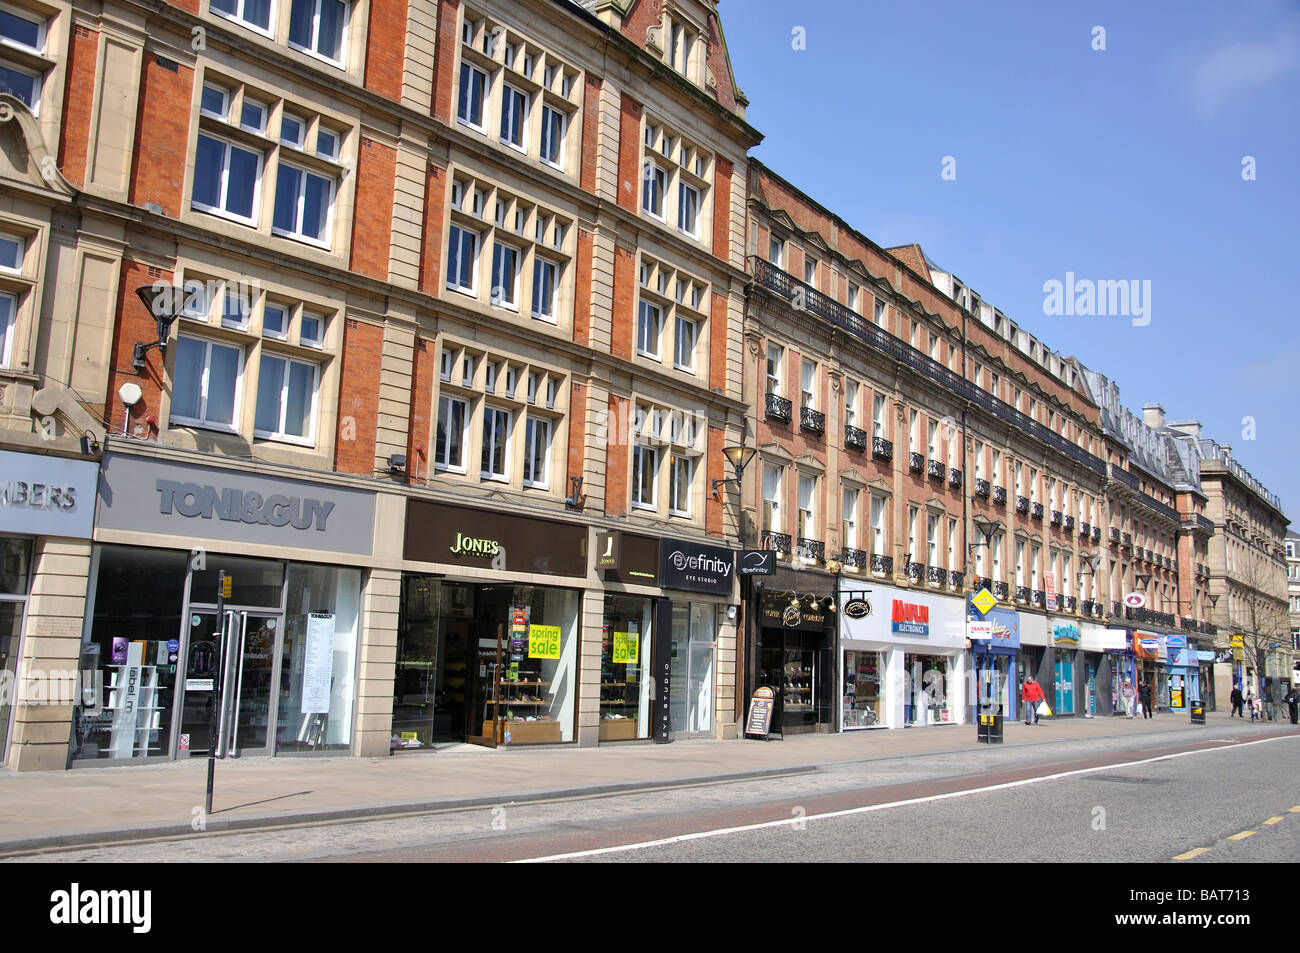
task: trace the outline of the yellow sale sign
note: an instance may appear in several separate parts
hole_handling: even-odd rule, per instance
[[[639,633],[615,632],[613,636],[612,651],[612,660],[614,664],[637,664],[639,660]]]
[[[529,641],[528,654],[529,658],[551,659],[558,660],[560,656],[561,631],[559,626],[531,625],[529,629]]]

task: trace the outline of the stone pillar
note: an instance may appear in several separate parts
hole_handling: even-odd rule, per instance
[[[596,746],[599,742],[600,689],[604,608],[604,591],[587,589],[582,593],[578,624],[579,631],[580,673],[577,704],[577,740],[580,747]]]
[[[401,573],[394,570],[372,569],[364,586],[362,596],[362,623],[354,752],[360,757],[379,757],[389,754],[393,712],[392,706],[401,588]]]

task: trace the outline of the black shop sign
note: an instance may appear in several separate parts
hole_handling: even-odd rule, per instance
[[[732,594],[736,555],[733,550],[690,542],[684,542],[664,538],[660,546],[660,585],[665,588],[724,595]]]

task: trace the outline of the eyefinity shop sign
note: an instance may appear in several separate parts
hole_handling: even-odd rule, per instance
[[[678,541],[664,538],[660,544],[660,585],[664,588],[728,595],[732,592],[732,582],[735,565],[735,554],[732,550],[695,543]]]
[[[279,479],[261,475],[120,455],[106,455],[101,466],[96,525],[100,528],[159,533],[182,538],[214,539],[232,542],[288,546],[334,552],[369,554],[372,549],[375,497],[371,492],[336,486]]]

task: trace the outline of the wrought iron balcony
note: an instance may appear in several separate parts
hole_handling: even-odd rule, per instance
[[[991,587],[991,579],[988,577],[982,577],[976,574],[973,574],[972,579],[972,591],[978,592],[982,588]]]
[[[949,468],[948,475],[948,482],[950,487],[958,488],[962,487],[964,474],[962,470],[954,468]]]
[[[957,570],[949,570],[948,577],[949,587],[954,590],[959,591],[962,589],[963,579],[963,574]]]
[[[878,327],[869,320],[758,256],[748,258],[753,273],[755,286],[765,292],[791,303],[798,301],[801,310],[820,318],[858,338],[877,351],[891,358],[999,421],[1023,433],[1101,475],[1107,472],[1106,462],[1083,450],[1053,431],[990,394],[985,390]]]
[[[1091,600],[1083,600],[1080,604],[1080,608],[1083,614],[1088,615],[1092,615],[1096,604]]]
[[[1091,530],[1091,537],[1094,542],[1100,541],[1101,537],[1101,526],[1094,525]]]
[[[773,532],[770,531],[763,534],[762,543],[764,548],[771,548],[777,552],[789,556],[792,551],[792,537],[788,534]]]
[[[927,472],[929,477],[942,480],[944,476],[945,468],[942,461],[935,459],[930,459],[927,463]]]
[[[998,600],[1005,600],[1008,598],[1009,586],[1006,582],[995,581],[992,585],[992,593]]]
[[[1100,602],[1095,602],[1093,606],[1093,611],[1092,613],[1094,617],[1101,618],[1104,614],[1104,605]]]
[[[1121,535],[1118,528],[1112,527],[1109,530],[1109,541],[1112,543],[1120,543]]]
[[[1077,598],[1073,596],[1065,596],[1061,598],[1063,607],[1066,611],[1075,611],[1077,608]]]
[[[924,471],[925,465],[925,461],[923,455],[914,451],[909,451],[908,464],[909,471],[919,473]]]
[[[872,453],[873,457],[887,461],[892,460],[893,454],[893,446],[892,442],[880,437],[873,437],[872,448]]]
[[[788,399],[779,396],[773,393],[766,393],[765,409],[766,417],[772,419],[788,423],[792,418],[792,402]]]
[[[990,481],[976,477],[974,489],[974,496],[988,499],[991,491],[991,486]]]
[[[861,451],[866,451],[868,443],[868,435],[864,430],[847,424],[844,431],[846,448]]]
[[[824,433],[825,427],[825,414],[815,410],[806,406],[801,406],[800,425],[801,430],[819,434]]]
[[[861,570],[865,569],[867,564],[867,554],[864,550],[846,548],[841,551],[839,560],[845,568],[851,568]]]
[[[1120,602],[1112,602],[1111,611],[1111,617],[1122,617],[1123,613],[1123,606]]]
[[[1028,498],[1023,496],[1016,496],[1015,508],[1018,513],[1025,514],[1029,514],[1030,502]]]
[[[873,554],[869,557],[870,563],[870,568],[873,574],[885,576],[891,575],[893,570],[893,558],[877,554]]]
[[[1215,523],[1201,514],[1192,512],[1185,513],[1179,513],[1179,519],[1182,529],[1187,529],[1207,535],[1213,535]]]
[[[992,490],[992,501],[996,504],[1005,505],[1007,498],[1007,492],[1005,488],[998,486],[994,486]]]
[[[1064,516],[1064,529],[1068,532],[1073,531],[1075,524],[1075,518],[1072,516]]]
[[[918,562],[914,561],[907,563],[905,571],[907,576],[916,581],[920,581],[924,573],[925,566]]]
[[[1109,477],[1114,481],[1134,491],[1140,491],[1140,482],[1136,476],[1112,464],[1109,467]]]
[[[1133,501],[1149,510],[1158,514],[1172,521],[1176,521],[1180,518],[1177,510],[1144,492],[1138,492],[1133,495]]]
[[[1063,522],[1063,513],[1058,510],[1053,510],[1050,512],[1049,523],[1053,526],[1061,526]]]
[[[1180,628],[1184,630],[1194,630],[1196,625],[1195,619],[1189,616],[1184,616],[1180,618],[1179,623]]]
[[[1045,604],[1046,598],[1045,590],[1034,589],[1036,590],[1032,590],[1032,604],[1036,607],[1042,608]]]
[[[1125,608],[1126,619],[1141,624],[1163,625],[1171,628],[1176,626],[1176,619],[1173,614],[1158,611],[1148,608]]]
[[[942,567],[934,566],[926,566],[926,580],[929,585],[942,586],[945,579],[945,571]]]
[[[1044,509],[1043,504],[1035,502],[1031,504],[1031,518],[1039,520],[1043,519]]]
[[[1131,548],[1132,544],[1132,534],[1128,532],[1124,532],[1122,535],[1122,546],[1125,548]]]
[[[1081,522],[1079,528],[1079,533],[1080,537],[1087,537],[1091,535],[1091,528],[1090,524],[1086,522]]]
[[[810,538],[800,537],[797,540],[797,554],[801,559],[820,563],[824,561],[824,542]]]
[[[1017,586],[1015,590],[1015,601],[1019,603],[1025,603],[1029,601],[1031,591],[1028,587],[1022,586]]]

